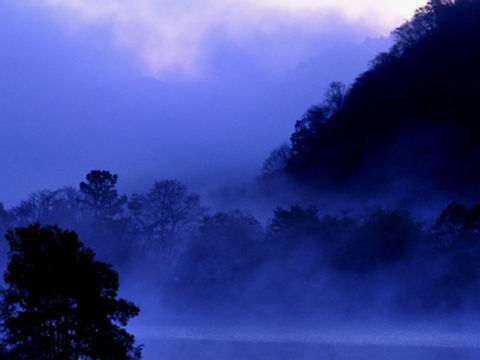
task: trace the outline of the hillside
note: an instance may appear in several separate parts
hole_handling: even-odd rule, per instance
[[[326,187],[372,194],[380,190],[395,190],[399,194],[424,196],[449,193],[458,199],[480,194],[480,168],[478,162],[480,151],[479,133],[480,57],[480,0],[432,0],[424,7],[418,10],[413,18],[394,31],[395,44],[388,52],[378,55],[372,62],[369,70],[359,76],[348,90],[336,83],[329,90],[323,103],[310,109],[296,125],[291,140],[291,154],[284,167],[290,176],[303,183],[314,184],[316,188]]]

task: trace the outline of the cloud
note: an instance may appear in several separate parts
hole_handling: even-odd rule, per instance
[[[166,35],[136,14],[120,12],[121,4],[125,11],[136,8],[134,4],[109,3],[119,8],[108,8],[109,0],[101,0],[103,12],[91,11],[98,5],[84,2],[52,3],[25,8],[20,4],[30,0],[0,0],[0,13],[4,16],[0,28],[0,49],[4,50],[0,59],[0,132],[9,135],[0,144],[0,169],[4,175],[0,180],[0,200],[11,206],[35,190],[77,184],[88,171],[97,168],[108,169],[121,175],[121,191],[141,191],[148,188],[153,180],[173,177],[207,188],[253,178],[272,148],[288,139],[295,121],[311,105],[321,100],[324,90],[330,81],[339,80],[349,83],[365,68],[369,60],[389,44],[385,39],[356,42],[350,41],[354,35],[363,40],[366,30],[351,25],[347,35],[345,19],[336,11],[325,12],[323,20],[318,18],[318,13],[304,8],[293,11],[280,7],[259,9],[246,3],[236,11],[223,7],[224,13],[214,16],[215,3],[203,10],[212,12],[211,19],[199,18],[200,28],[169,22],[176,30],[176,39],[163,48],[147,46],[147,35],[151,35],[150,43],[161,46],[151,33],[157,30],[161,37]],[[137,56],[157,56],[161,59],[149,67],[142,63],[147,75],[156,74],[162,81],[138,78],[138,71],[132,63],[132,55]],[[152,12],[157,19],[168,19],[175,9],[159,2]],[[189,9],[183,2],[176,10],[182,16],[198,13],[195,3]],[[204,78],[178,77],[179,73],[169,74],[172,69],[188,74],[201,72]],[[179,56],[190,51],[188,39],[196,51],[189,60]],[[173,49],[171,59],[168,67],[162,55]],[[109,45],[113,38],[121,47],[112,51]],[[168,14],[160,11],[162,6],[172,11]],[[131,42],[121,43],[122,35]],[[52,21],[52,15],[62,21]]]
[[[274,38],[289,31],[299,32],[303,35],[322,34],[340,30],[345,23],[361,25],[363,29],[360,36],[384,34],[412,14],[414,9],[423,3],[419,0],[405,0],[401,2],[394,0],[365,0],[361,1],[347,0],[238,0],[205,0],[201,1],[185,0],[181,1],[163,0],[36,0],[30,4],[41,4],[55,11],[60,18],[81,27],[95,24],[104,24],[111,27],[116,45],[132,50],[149,74],[160,76],[165,72],[178,71],[190,74],[197,74],[201,72],[201,64],[207,55],[206,50],[212,37],[237,44],[247,42],[259,36]]]
[[[31,6],[42,5],[54,11],[56,15],[66,23],[80,27],[102,24],[108,26],[112,31],[115,44],[134,52],[148,74],[160,76],[171,71],[185,73],[192,75],[201,73],[201,65],[207,56],[208,45],[212,38],[235,44],[242,44],[258,37],[270,38],[281,37],[287,30],[307,37],[319,34],[323,35],[335,32],[341,32],[345,24],[353,24],[362,28],[360,37],[383,35],[414,13],[414,9],[422,5],[424,1],[418,0],[328,0],[187,0],[37,0],[31,0]]]

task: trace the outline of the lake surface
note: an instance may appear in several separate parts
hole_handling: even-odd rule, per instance
[[[136,329],[138,340],[145,345],[144,352],[144,360],[287,360],[291,359],[302,360],[324,359],[329,360],[472,360],[480,360],[480,337],[474,333],[465,333],[425,331],[418,330],[409,332],[401,331],[368,331],[356,333],[352,331],[328,331],[319,333],[294,331],[277,333],[241,330],[236,331],[216,329],[216,330],[173,327],[149,327]]]
[[[283,343],[234,342],[214,341],[172,340],[145,341],[144,360],[151,360],[161,359],[166,360],[285,360],[291,359],[302,360],[324,359],[329,360],[464,360],[480,360],[480,350],[469,348],[424,347],[404,346],[366,345],[336,345],[314,344]]]

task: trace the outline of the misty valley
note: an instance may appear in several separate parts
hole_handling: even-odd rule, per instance
[[[479,99],[480,69],[480,0],[431,0],[392,33],[392,46],[371,61],[369,67],[348,86],[340,81],[331,82],[321,99],[294,124],[290,139],[271,151],[258,175],[246,182],[239,181],[205,190],[179,178],[158,178],[129,192],[120,190],[125,173],[102,167],[92,167],[77,183],[35,192],[9,207],[0,203],[0,232],[6,236],[0,243],[0,264],[4,273],[0,296],[0,360],[187,360],[325,359],[330,360],[447,360],[480,359],[480,120]]]

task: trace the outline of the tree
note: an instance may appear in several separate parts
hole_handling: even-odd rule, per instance
[[[411,282],[414,287],[408,292],[416,294],[425,310],[442,308],[448,311],[465,310],[465,306],[471,306],[478,310],[479,299],[478,284],[480,277],[480,204],[470,207],[454,202],[446,207],[426,235],[422,251],[415,269],[415,276]],[[427,287],[429,291],[424,291]]]
[[[478,138],[479,129],[478,85],[480,81],[480,2],[476,0],[432,0],[416,12],[414,17],[396,30],[393,35],[394,43],[392,48],[375,59],[369,69],[358,77],[342,97],[342,88],[336,85],[328,91],[323,106],[327,112],[322,122],[321,112],[309,113],[297,123],[292,138],[292,153],[286,173],[312,187],[354,191],[365,195],[399,188],[399,184],[411,183],[416,186],[401,186],[402,190],[396,195],[397,199],[415,197],[417,190],[432,200],[444,191],[460,199],[479,193],[480,173],[476,160],[480,153]],[[330,104],[341,104],[341,110],[332,113]],[[418,184],[424,184],[426,191],[420,190]]]
[[[88,174],[86,176],[86,182],[80,182],[80,192],[84,195],[83,202],[89,208],[93,210],[93,215],[96,217],[111,218],[120,213],[126,201],[126,196],[119,196],[115,187],[118,180],[118,175],[113,175],[108,171],[102,170],[93,170]]]
[[[330,116],[341,110],[344,106],[346,94],[346,87],[343,83],[338,81],[333,81],[329,86],[325,94],[325,98],[324,102],[325,104],[325,108],[327,109]]]
[[[288,209],[278,208],[274,210],[274,217],[271,222],[268,230],[270,238],[281,238],[285,241],[292,243],[299,240],[303,236],[313,236],[318,230],[319,221],[317,208],[314,206],[309,206],[307,209],[297,205],[293,205]]]
[[[68,187],[52,191],[50,190],[45,190],[32,193],[28,199],[21,201],[19,205],[13,208],[12,212],[16,220],[16,225],[25,226],[29,224],[38,222],[43,223],[49,223],[73,225],[78,215],[78,208],[79,194],[74,188]]]
[[[219,212],[212,216],[205,216],[186,253],[186,260],[180,270],[178,285],[187,287],[198,298],[199,294],[210,295],[232,295],[232,290],[238,290],[247,276],[252,274],[263,256],[263,229],[259,221],[250,214],[236,210],[227,213]]]
[[[290,146],[286,143],[284,143],[272,151],[269,156],[265,161],[262,168],[262,174],[267,175],[272,174],[283,169],[286,167],[291,154],[291,150]]]
[[[471,246],[480,242],[480,203],[470,208],[455,202],[448,205],[446,209],[443,210],[440,216],[437,220],[433,229],[434,234],[439,246],[446,247],[458,247],[464,245]]]
[[[301,120],[298,120],[295,125],[295,130],[290,139],[291,141],[291,147],[288,162],[288,167],[299,168],[310,167],[315,160],[312,155],[312,151],[320,141],[322,135],[325,131],[325,126],[328,120],[329,110],[322,106],[313,106],[302,116]]]
[[[197,194],[189,193],[185,185],[176,180],[163,180],[155,183],[152,189],[145,195],[134,194],[131,198],[128,204],[129,209],[132,214],[138,232],[146,237],[146,247],[148,252],[166,249],[167,245],[171,245],[171,241],[188,228],[190,224],[200,219],[205,210],[200,204],[199,197]]]
[[[413,18],[396,29],[393,33],[395,43],[392,49],[392,53],[397,56],[401,56],[406,51],[413,48],[420,41],[426,38],[437,30],[440,24],[444,23],[446,19],[449,22],[450,12],[455,4],[455,0],[431,0],[423,7],[417,9]],[[465,1],[457,1],[457,3],[462,3],[470,2],[473,8],[475,1],[467,0]],[[474,10],[469,8],[469,11]]]
[[[422,233],[420,224],[414,221],[409,212],[397,210],[397,211],[378,210],[369,215],[353,235],[353,237],[346,247],[339,250],[336,260],[336,265],[339,269],[362,273],[370,272],[390,266],[409,259],[415,252],[415,248],[421,241]]]
[[[109,264],[96,261],[93,251],[85,247],[78,239],[76,233],[62,230],[55,226],[42,227],[37,224],[7,232],[6,237],[10,246],[8,267],[4,275],[6,287],[2,292],[1,314],[4,328],[6,349],[11,359],[62,360],[95,359],[102,360],[130,360],[139,358],[141,349],[134,346],[134,337],[123,328],[132,317],[138,315],[139,310],[133,303],[117,298],[119,283],[118,275]]]
[[[12,210],[19,224],[24,225],[35,222],[41,222],[51,220],[52,215],[55,210],[56,198],[56,191],[42,190],[31,194],[29,198],[20,202],[21,203]]]

